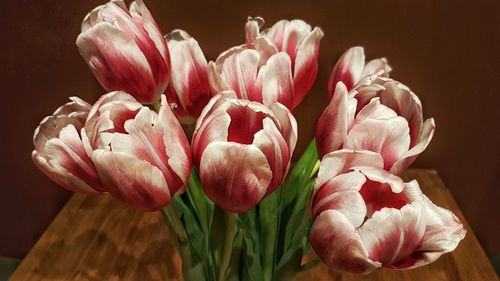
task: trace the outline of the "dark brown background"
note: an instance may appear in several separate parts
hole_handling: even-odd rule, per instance
[[[311,93],[296,111],[300,133],[298,152],[302,150],[313,135],[315,122],[327,102],[326,87],[329,71],[342,52],[352,45],[364,45],[368,58],[387,56],[394,69],[392,76],[410,86],[423,100],[425,117],[435,116],[438,130],[431,145],[413,166],[438,169],[447,185],[452,191],[488,253],[492,255],[500,253],[499,190],[497,180],[500,169],[500,151],[498,82],[500,77],[500,1],[441,1],[431,0],[409,1],[303,1],[182,1],[150,0],[146,2],[165,33],[174,28],[184,28],[199,41],[208,59],[213,59],[226,48],[241,43],[244,38],[243,27],[248,15],[261,15],[267,20],[267,26],[282,18],[302,18],[311,24],[322,27],[325,33],[321,48],[319,76]],[[0,13],[1,43],[0,54],[2,136],[1,140],[0,255],[22,257],[30,248],[68,197],[69,193],[58,188],[33,167],[30,159],[32,132],[40,120],[65,101],[69,95],[77,95],[92,103],[103,92],[80,57],[74,44],[81,21],[86,13],[103,1],[16,0],[3,3]]]

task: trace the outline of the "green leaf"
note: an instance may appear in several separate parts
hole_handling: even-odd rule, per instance
[[[318,157],[316,149],[315,139],[313,139],[297,162],[295,164],[281,188],[283,196],[282,202],[280,208],[280,228],[278,241],[280,241],[277,248],[277,256],[279,257],[283,256],[285,250],[288,246],[284,244],[287,226],[292,218],[292,212],[297,212],[296,207],[296,198],[299,197],[301,192],[308,192],[305,187],[310,178],[315,166],[318,161]],[[296,221],[296,218],[292,220]]]
[[[270,281],[272,278],[275,262],[275,253],[279,227],[279,221],[281,194],[281,190],[279,187],[276,191],[269,195],[257,205],[259,211],[260,225],[261,225],[260,232],[261,249],[263,270],[264,275],[263,278],[266,281]]]
[[[166,220],[171,236],[183,260],[182,269],[185,281],[200,280],[207,280],[209,277],[205,275],[204,264],[200,255],[196,254],[194,246],[197,244],[192,242],[198,240],[191,233],[191,237],[186,227],[186,220],[192,220],[193,218],[189,211],[189,207],[185,205],[182,199],[177,195],[172,201],[172,205],[166,207],[161,210]]]
[[[244,233],[243,240],[243,247],[242,262],[243,266],[242,279],[244,281],[261,281],[263,276],[263,271],[262,266],[260,249],[259,240],[254,240],[249,237],[246,232]]]
[[[208,233],[209,232],[213,217],[213,213],[214,203],[207,198],[203,190],[202,185],[198,176],[195,170],[193,168],[190,178],[186,192],[188,196],[192,208],[197,216],[200,225],[203,230]]]
[[[313,139],[293,168],[285,182],[281,187],[283,196],[280,208],[280,223],[277,252],[277,258],[274,279],[278,278],[282,274],[289,274],[298,270],[301,264],[302,256],[308,245],[308,240],[310,225],[310,216],[308,213],[309,202],[311,193],[314,186],[314,181],[310,180],[318,161],[315,140]]]
[[[291,204],[296,196],[297,193],[309,180],[318,158],[315,139],[313,139],[310,143],[289,174],[282,188],[283,188],[284,198],[283,206],[287,206]]]
[[[183,195],[179,196],[175,196],[172,201],[172,203],[180,216],[189,239],[189,243],[195,254],[202,258],[206,258],[207,253],[206,251],[204,234],[194,213],[191,208],[191,206],[186,204],[182,199]]]
[[[204,192],[198,175],[193,168],[186,192],[187,196],[187,200],[184,200],[185,204],[192,212],[194,214],[200,228],[200,231],[196,234],[197,244],[195,245],[197,253],[201,255],[204,263],[205,270],[209,280],[215,280],[216,272],[217,269],[214,260],[213,253],[210,248],[211,243],[210,238],[211,232],[210,230],[212,225],[214,214],[214,203],[206,197]],[[198,239],[202,239],[204,241],[199,241]],[[191,223],[194,220],[190,220]]]
[[[314,185],[314,181],[310,180],[304,187],[301,191],[297,193],[297,196],[294,201],[294,205],[286,226],[285,237],[285,250],[288,245],[293,244],[297,240],[294,237],[307,234],[296,230],[307,225],[306,223],[306,218],[310,217],[310,214],[308,214],[308,210],[309,204],[310,199]]]
[[[214,212],[209,239],[209,249],[213,256],[213,262],[217,274],[221,263],[221,258],[224,246],[224,240],[226,229],[225,211],[220,208],[216,205],[214,207]]]

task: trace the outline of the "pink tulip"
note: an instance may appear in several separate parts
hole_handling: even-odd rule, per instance
[[[79,132],[84,125],[89,111],[91,107],[88,103],[76,97],[71,97],[71,101],[60,107],[55,111],[53,115],[44,118],[36,129],[34,135],[34,144],[35,148],[32,153],[32,158],[35,165],[48,177],[60,185],[75,192],[79,192],[89,194],[99,194],[103,189],[101,182],[97,174],[95,166],[85,152]]]
[[[384,168],[394,174],[401,174],[416,158],[427,147],[433,136],[435,128],[434,120],[430,118],[423,122],[422,107],[418,97],[408,88],[404,85],[391,79],[374,76],[370,76],[359,83],[350,93],[343,83],[339,82],[330,103],[321,116],[317,123],[316,140],[320,157],[341,148],[357,150],[369,150],[380,154],[384,160]]]
[[[341,81],[350,91],[362,78],[373,75],[377,75],[383,77],[389,77],[390,70],[392,70],[387,61],[386,58],[381,58],[372,60],[365,64],[365,58],[364,49],[361,47],[352,47],[346,51],[338,61],[331,72],[328,85],[330,99],[334,93],[337,83]]]
[[[156,210],[171,202],[172,197],[183,192],[188,182],[191,168],[191,159],[188,141],[179,123],[170,109],[164,95],[161,96],[161,106],[158,113],[141,104],[130,95],[124,92],[113,92],[103,96],[95,103],[90,112],[84,129],[82,133],[85,146],[106,188],[110,194],[130,205],[144,211],[151,211]]]
[[[175,114],[181,122],[187,124],[194,123],[204,107],[212,97],[208,80],[208,65],[204,55],[196,40],[184,31],[180,30],[175,30],[166,36],[168,47],[171,55],[172,71],[171,82],[166,91],[167,99],[171,105]]]
[[[82,32],[78,37],[76,43],[82,56],[89,66],[97,79],[107,91],[123,90],[131,94],[140,102],[147,104],[156,102],[168,85],[170,73],[170,59],[167,45],[159,28],[149,11],[141,0],[133,1],[128,11],[124,2],[120,0],[113,0],[106,4],[98,7],[89,13],[85,18],[82,24]]]
[[[245,212],[252,208],[265,196],[274,191],[282,182],[287,174],[297,137],[297,127],[295,119],[287,108],[278,103],[273,104],[268,107],[256,102],[231,98],[236,94],[232,92],[226,92],[214,97],[205,108],[197,121],[192,143],[192,148],[195,162],[199,169],[200,175],[204,190],[208,197],[225,210],[232,212]]]
[[[380,267],[396,269],[409,269],[419,267],[433,262],[443,254],[453,251],[464,237],[466,232],[460,221],[451,211],[434,205],[421,191],[417,181],[405,183],[398,177],[383,170],[384,164],[382,157],[376,153],[368,151],[339,150],[326,155],[322,160],[313,197],[312,206],[314,221],[311,231],[310,242],[317,255],[332,269],[347,272],[367,274]]]
[[[277,23],[271,28],[261,32],[259,30],[264,21],[260,18],[249,19],[246,25],[246,44],[232,48],[222,53],[215,62],[210,62],[209,78],[213,93],[232,89],[240,99],[247,99],[268,105],[278,102],[293,110],[303,99],[312,86],[316,78],[318,65],[318,57],[320,41],[323,36],[321,29],[317,27],[313,29],[307,24],[300,20],[287,21],[283,20]]]

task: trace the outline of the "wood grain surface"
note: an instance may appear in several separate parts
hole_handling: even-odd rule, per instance
[[[182,280],[180,268],[181,261],[169,239],[167,229],[159,212],[149,213],[141,213],[114,200],[108,196],[92,197],[75,194],[59,214],[23,261],[11,278],[12,281],[33,280],[134,280],[142,281],[153,280]],[[322,265],[299,276],[299,281],[355,280],[420,281],[493,281],[498,279],[477,239],[448,190],[435,170],[412,169],[405,174],[405,180],[417,179],[425,193],[438,205],[452,210],[464,223],[468,231],[466,237],[454,252],[443,256],[436,262],[428,266],[408,271],[379,270],[369,275],[364,276],[332,272]]]

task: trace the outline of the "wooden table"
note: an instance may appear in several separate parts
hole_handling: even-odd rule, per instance
[[[58,215],[23,261],[11,278],[12,281],[33,280],[130,280],[138,281],[157,280],[181,280],[180,259],[169,239],[167,229],[159,212],[151,213],[142,213],[128,207],[106,196],[92,197],[75,194]],[[366,276],[335,273],[322,265],[299,276],[299,281],[320,280],[391,280],[398,281],[413,280],[432,281],[436,280],[493,281],[498,279],[478,241],[450,193],[435,170],[412,169],[405,174],[405,180],[417,179],[424,191],[436,204],[452,210],[464,223],[468,231],[466,237],[453,253],[444,255],[436,262],[428,266],[408,271],[395,271],[383,269]]]

